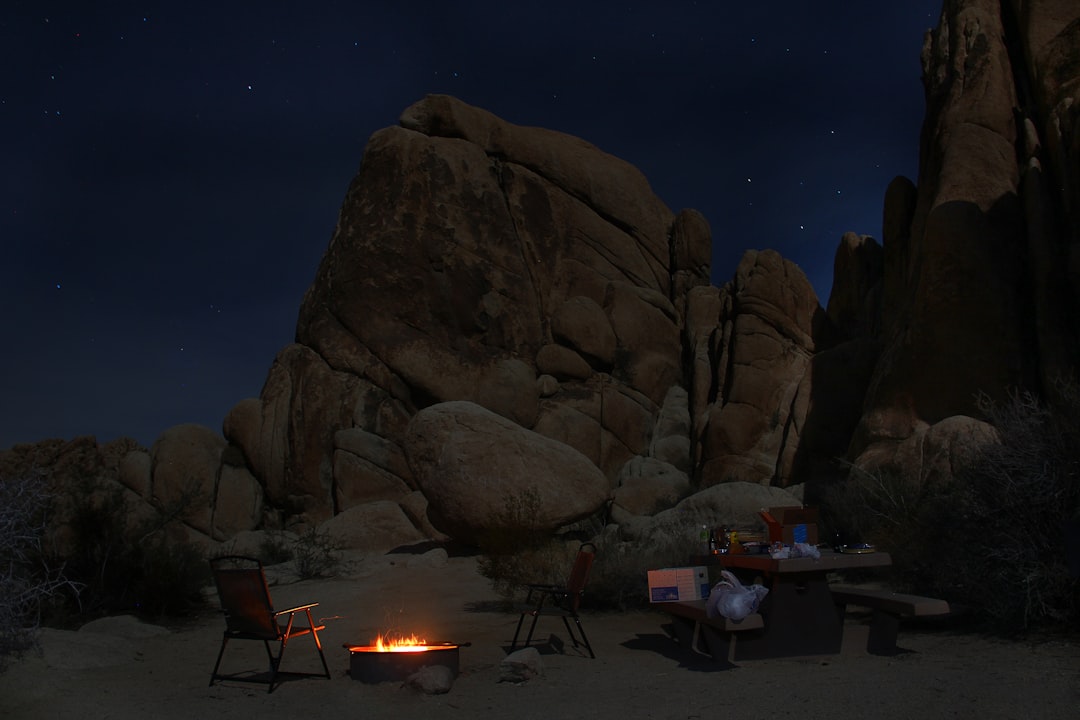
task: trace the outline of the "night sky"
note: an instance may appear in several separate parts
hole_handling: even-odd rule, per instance
[[[258,394],[275,354],[293,339],[299,305],[331,236],[342,199],[372,132],[395,123],[402,110],[428,93],[449,93],[516,124],[544,127],[576,135],[637,166],[670,209],[696,208],[710,221],[713,235],[713,283],[729,280],[744,249],[774,248],[804,269],[825,305],[830,290],[833,254],[845,230],[880,237],[882,196],[889,181],[899,173],[915,180],[923,102],[919,56],[925,30],[936,25],[942,0],[781,0],[751,4],[722,0],[643,2],[532,1],[393,2],[11,2],[0,11],[0,126],[3,148],[0,182],[0,301],[5,329],[0,357],[0,449],[21,442],[94,435],[103,443],[125,434],[148,446],[169,426],[193,421],[217,430],[235,402]]]

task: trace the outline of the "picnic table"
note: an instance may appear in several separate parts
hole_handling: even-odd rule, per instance
[[[741,576],[748,582],[756,575],[760,575],[769,589],[759,609],[765,625],[759,633],[741,633],[734,650],[734,660],[838,654],[841,649],[843,634],[843,619],[829,585],[827,573],[860,568],[881,568],[891,565],[891,557],[885,552],[853,554],[822,550],[820,558],[793,558],[775,559],[767,554],[725,554],[692,557],[693,564],[719,564]]]

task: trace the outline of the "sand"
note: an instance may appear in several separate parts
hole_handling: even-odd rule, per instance
[[[584,614],[582,619],[597,656],[595,660],[571,645],[558,619],[542,618],[538,638],[556,637],[554,645],[540,644],[543,675],[524,683],[500,682],[500,662],[505,658],[518,616],[497,610],[491,584],[476,572],[475,558],[449,558],[439,550],[425,555],[393,555],[351,559],[334,578],[294,582],[271,575],[276,606],[318,600],[317,615],[327,627],[321,634],[332,678],[286,678],[271,695],[261,686],[229,681],[208,685],[224,622],[212,609],[180,624],[154,626],[126,618],[101,620],[80,631],[43,630],[40,649],[16,662],[0,675],[0,718],[171,718],[264,717],[465,718],[494,716],[518,718],[745,718],[766,717],[839,718],[1080,718],[1080,647],[1074,637],[1010,643],[944,628],[902,628],[900,645],[911,652],[888,657],[870,655],[848,646],[837,656],[743,662],[731,669],[685,654],[665,633],[666,616],[654,610]],[[430,695],[398,682],[367,684],[350,678],[347,644],[363,644],[389,628],[423,633],[431,640],[472,643],[460,650],[460,673],[448,693]],[[227,649],[222,671],[261,670],[266,656],[257,643],[237,642]],[[310,638],[298,638],[286,651],[284,669],[317,670],[317,658]],[[858,637],[860,618],[847,621],[852,637]]]

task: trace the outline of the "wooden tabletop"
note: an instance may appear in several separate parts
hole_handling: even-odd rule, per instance
[[[769,554],[731,554],[696,556],[691,559],[691,564],[719,564],[727,568],[749,569],[772,574],[823,572],[856,568],[884,567],[891,565],[891,558],[888,553],[878,551],[869,553],[837,553],[831,550],[821,550],[821,558],[804,557],[800,558],[774,559]]]

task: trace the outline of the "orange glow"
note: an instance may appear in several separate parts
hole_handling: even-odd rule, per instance
[[[426,640],[418,637],[414,634],[408,637],[400,636],[393,638],[380,634],[374,642],[372,646],[373,651],[380,652],[421,652],[433,649],[433,647],[426,644]]]

